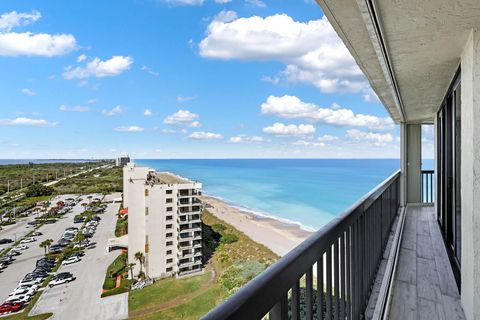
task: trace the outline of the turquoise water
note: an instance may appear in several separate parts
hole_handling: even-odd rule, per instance
[[[397,170],[400,164],[398,159],[307,159],[275,159],[229,160],[135,160],[136,164],[148,166],[161,171],[169,171],[203,183],[203,189],[206,194],[221,198],[234,205],[245,208],[258,213],[297,222],[306,227],[317,229],[328,223],[331,219],[340,214],[365,194]]]

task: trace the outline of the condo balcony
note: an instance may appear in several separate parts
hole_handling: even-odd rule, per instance
[[[419,318],[442,319],[464,319],[458,290],[434,210],[433,181],[431,172],[422,172],[421,198],[423,203],[401,206],[400,170],[371,191],[344,213],[319,230],[281,259],[205,316],[204,319],[261,319],[268,315],[270,319],[300,319],[300,309],[308,319],[415,319]]]

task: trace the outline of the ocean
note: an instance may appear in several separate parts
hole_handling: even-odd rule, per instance
[[[158,160],[136,159],[135,163],[141,165],[148,166],[160,171],[167,171],[187,177],[202,182],[204,193],[224,200],[230,204],[258,214],[270,216],[284,220],[299,223],[302,227],[312,230],[319,229],[335,217],[343,212],[373,188],[399,169],[400,165],[399,159],[250,159],[186,160]],[[430,168],[433,164],[432,160],[424,161],[424,168]]]

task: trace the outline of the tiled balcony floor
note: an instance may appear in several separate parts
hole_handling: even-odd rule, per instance
[[[447,320],[460,319],[465,319],[464,313],[460,303],[460,297],[439,227],[435,217],[435,211],[433,206],[408,206],[407,210],[396,275],[395,275],[389,319],[443,319]]]

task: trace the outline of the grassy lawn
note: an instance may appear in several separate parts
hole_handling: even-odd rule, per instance
[[[233,227],[215,217],[205,210],[202,218],[204,225],[204,255],[210,257],[203,274],[195,276],[179,279],[173,277],[160,280],[150,286],[140,290],[130,291],[129,296],[129,319],[198,319],[255,276],[278,259],[277,255],[264,246],[253,241],[244,234]]]

